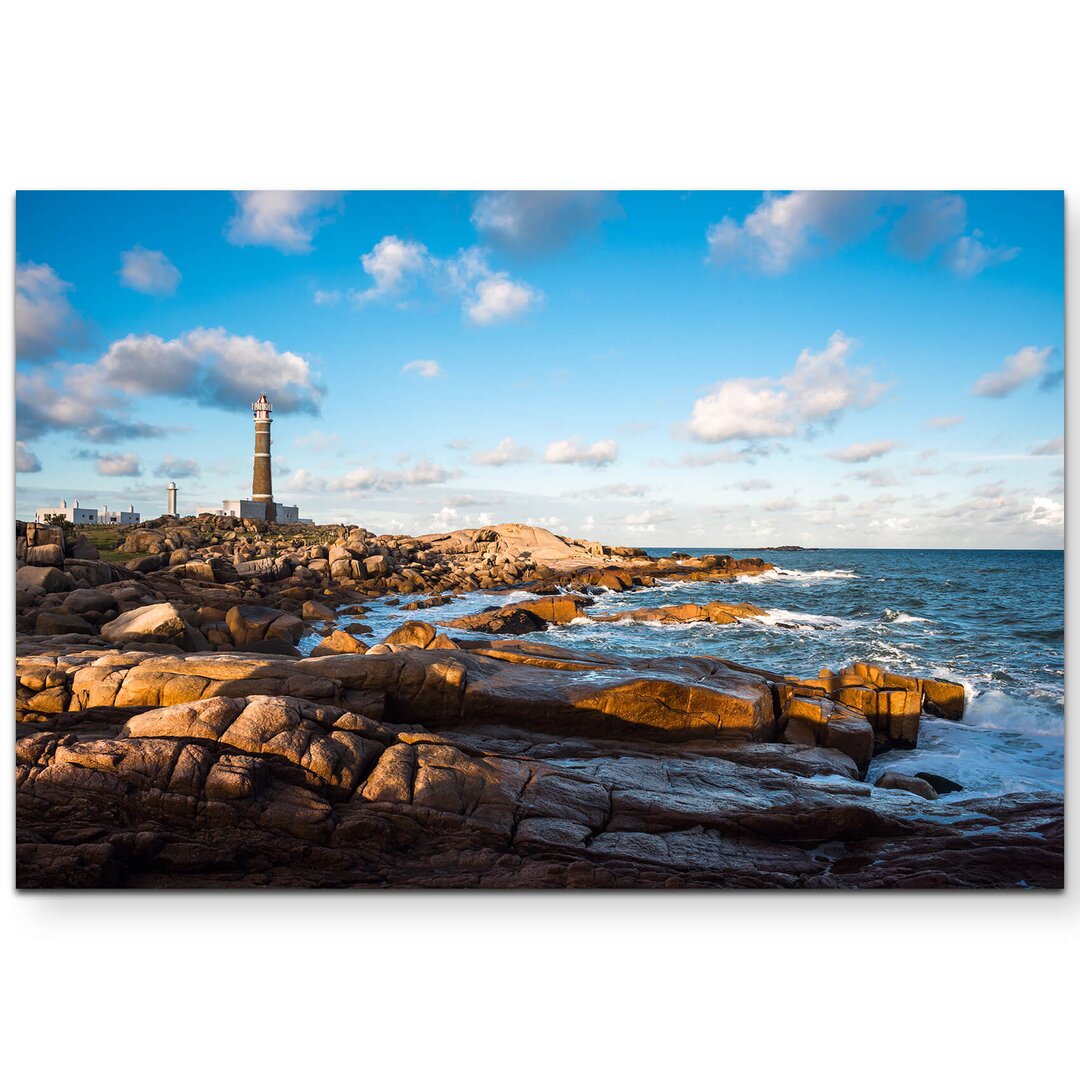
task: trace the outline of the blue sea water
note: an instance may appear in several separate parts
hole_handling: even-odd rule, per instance
[[[753,603],[769,614],[732,625],[692,624],[668,626],[583,620],[529,637],[561,646],[644,656],[708,654],[787,674],[815,675],[822,666],[835,669],[857,660],[871,661],[894,671],[942,677],[964,683],[968,702],[963,723],[923,717],[916,751],[896,751],[876,757],[869,778],[887,769],[940,772],[964,785],[963,797],[1025,791],[1062,793],[1064,782],[1064,557],[1061,551],[1004,551],[827,549],[786,552],[732,551],[737,556],[761,555],[776,569],[730,582],[673,582],[626,593],[601,593],[591,611],[608,615],[635,608],[717,600]],[[409,617],[432,621],[478,611],[490,606],[530,598],[524,593],[473,593],[430,611],[408,612],[385,601],[374,602],[362,620],[373,628],[372,644]],[[306,653],[319,639],[311,637],[301,644]],[[682,548],[692,556],[717,550]],[[649,554],[667,557],[673,549],[656,549]]]

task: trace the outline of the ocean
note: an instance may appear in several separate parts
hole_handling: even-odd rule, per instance
[[[1064,555],[1058,551],[832,549],[770,552],[689,548],[650,548],[649,555],[729,553],[739,556],[760,555],[776,569],[730,582],[670,583],[620,594],[603,592],[590,610],[606,614],[637,608],[716,600],[749,602],[767,610],[768,615],[729,626],[577,622],[528,637],[560,646],[644,656],[707,654],[787,674],[815,676],[821,667],[836,669],[860,659],[897,671],[957,680],[966,687],[967,705],[962,723],[923,717],[917,750],[888,752],[873,759],[869,780],[888,769],[937,772],[963,785],[964,791],[945,798],[954,799],[1022,792],[1064,793]],[[440,608],[410,613],[384,600],[372,602],[362,621],[376,632],[364,640],[375,642],[406,619],[449,618],[532,597],[526,592],[467,594]],[[300,644],[305,654],[319,642],[311,635]]]

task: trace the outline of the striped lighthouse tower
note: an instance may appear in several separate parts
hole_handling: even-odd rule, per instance
[[[252,500],[266,504],[265,521],[276,521],[276,507],[273,499],[271,471],[271,405],[264,392],[252,406],[255,429],[255,445],[252,494]]]

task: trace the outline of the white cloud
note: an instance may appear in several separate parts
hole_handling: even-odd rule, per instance
[[[1064,436],[1059,436],[1037,446],[1032,451],[1032,455],[1058,455],[1064,453]]]
[[[411,280],[428,272],[432,264],[426,246],[420,243],[402,240],[394,235],[388,235],[378,242],[370,253],[360,256],[363,269],[374,279],[374,285],[366,290],[351,293],[355,302],[363,303],[396,295],[402,292],[411,284]]]
[[[83,324],[66,296],[72,288],[71,284],[62,280],[50,265],[28,262],[17,265],[15,276],[15,325],[17,358],[27,360],[51,359],[60,349],[81,343],[83,334]]]
[[[999,397],[1008,395],[1027,382],[1044,374],[1047,369],[1047,361],[1052,351],[1050,347],[1038,348],[1034,346],[1025,346],[1004,360],[1001,370],[985,374],[977,380],[972,389],[973,393],[980,396]]]
[[[873,442],[852,444],[845,448],[830,452],[826,456],[842,462],[855,463],[863,463],[886,454],[896,447],[897,443],[891,440],[882,440]]]
[[[335,306],[341,301],[341,294],[340,290],[326,290],[316,289],[313,296],[314,303],[319,306]]]
[[[66,379],[70,387],[80,387],[98,395],[104,388],[128,395],[168,395],[196,400],[203,404],[245,409],[259,393],[266,392],[276,411],[317,413],[323,392],[316,384],[308,361],[293,352],[277,350],[272,342],[230,334],[222,328],[197,328],[167,341],[155,335],[130,335],[113,343],[98,362],[73,368]]]
[[[585,446],[578,435],[567,439],[555,441],[549,444],[545,453],[545,461],[557,464],[581,464],[593,467],[598,467],[615,462],[618,451],[617,441],[611,439],[601,440]]]
[[[960,415],[950,415],[931,418],[925,421],[924,427],[939,429],[946,429],[960,424],[964,422],[966,418]]]
[[[624,525],[629,532],[642,533],[651,533],[656,531],[657,524],[666,523],[675,520],[675,515],[669,506],[662,506],[636,513],[627,515],[622,519]]]
[[[751,478],[731,483],[728,487],[746,492],[771,489],[772,485],[769,481],[763,478]]]
[[[252,245],[272,247],[286,254],[307,253],[312,250],[312,238],[327,218],[320,212],[339,205],[340,197],[334,193],[306,191],[247,191],[233,194],[237,204],[237,213],[228,223],[226,237],[230,243],[241,246]]]
[[[405,364],[401,370],[404,374],[414,373],[419,377],[427,379],[441,377],[444,373],[439,363],[433,360],[414,360]]]
[[[506,273],[496,273],[478,282],[475,291],[475,298],[465,304],[466,315],[474,325],[485,326],[519,317],[541,302],[543,294],[525,283],[512,281]]]
[[[705,442],[718,442],[737,439],[783,438],[805,433],[813,424],[834,422],[847,409],[867,407],[878,400],[887,386],[871,380],[869,369],[852,369],[847,366],[847,359],[858,343],[837,330],[831,337],[826,348],[818,354],[804,348],[791,372],[779,378],[736,378],[719,383],[710,393],[695,402],[686,429],[693,438]]]
[[[1060,527],[1064,525],[1064,505],[1046,497],[1034,497],[1030,510],[1021,515],[1023,519],[1042,527]]]
[[[43,469],[40,460],[34,452],[21,440],[16,440],[15,445],[15,469],[17,473],[30,473],[39,472]]]
[[[740,222],[729,216],[708,227],[706,235],[711,263],[739,263],[770,274],[784,273],[797,263],[859,241],[890,223],[889,247],[906,258],[921,261],[940,251],[944,265],[958,275],[972,276],[993,265],[1015,258],[1020,249],[985,244],[979,229],[961,236],[967,224],[967,206],[962,196],[932,192],[796,191],[785,194],[767,193],[757,207]]]
[[[465,249],[451,259],[442,259],[431,255],[423,244],[403,240],[391,235],[380,240],[371,251],[361,257],[363,268],[375,281],[367,290],[354,290],[349,294],[355,302],[362,305],[377,300],[384,300],[404,295],[419,281],[425,281],[438,291],[460,297],[464,316],[476,326],[486,326],[517,318],[543,302],[544,294],[527,283],[513,280],[506,272],[491,269],[484,250],[477,248]]]
[[[973,234],[960,237],[946,251],[944,257],[945,264],[959,276],[972,277],[992,266],[1013,260],[1020,252],[1020,248],[1000,246],[991,246],[983,243],[980,232],[976,230]]]
[[[144,249],[138,244],[134,248],[121,254],[122,265],[120,272],[121,281],[126,287],[148,295],[164,296],[173,294],[180,283],[181,273],[162,251]]]
[[[881,221],[880,194],[871,192],[818,191],[796,191],[786,195],[767,194],[759,205],[740,224],[729,216],[710,226],[707,232],[710,262],[719,263],[729,262],[746,263],[768,273],[776,274],[786,271],[793,263],[868,234]]]
[[[519,444],[511,437],[505,437],[492,450],[478,451],[473,456],[473,462],[479,465],[500,467],[509,464],[522,462],[530,459],[533,455],[532,450],[526,446]]]
[[[135,453],[129,452],[112,455],[103,455],[96,459],[95,469],[101,476],[141,476],[141,467],[138,457]]]
[[[57,384],[43,373],[16,372],[17,429],[20,438],[30,438],[55,430],[75,430],[94,443],[163,435],[165,428],[141,421],[130,421],[125,415],[135,398],[149,396],[172,397],[224,408],[246,409],[260,392],[266,391],[277,411],[318,413],[323,392],[306,360],[294,353],[275,349],[272,343],[228,334],[225,330],[198,328],[167,341],[155,335],[132,335],[114,342],[96,363],[68,366]]]
[[[37,372],[32,374],[16,371],[15,377],[17,434],[22,438],[31,438],[56,430],[97,430],[116,425],[114,420],[103,410],[99,401],[93,400],[87,395],[55,387],[48,382],[44,374]],[[110,441],[106,437],[94,441]]]
[[[200,467],[197,461],[193,459],[179,459],[171,455],[166,455],[161,462],[154,470],[154,475],[161,478],[176,479],[195,477],[200,475]]]
[[[472,215],[473,224],[493,246],[522,253],[561,247],[579,233],[593,230],[604,220],[618,215],[619,208],[612,196],[604,192],[588,191],[509,191],[486,193],[478,199]]]

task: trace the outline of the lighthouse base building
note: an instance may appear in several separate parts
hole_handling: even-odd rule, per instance
[[[300,518],[298,506],[288,506],[278,503],[272,504],[276,513],[268,518],[267,513],[268,503],[247,499],[222,501],[221,508],[203,507],[198,509],[196,513],[262,520],[268,520],[286,524],[313,524],[313,519]]]

